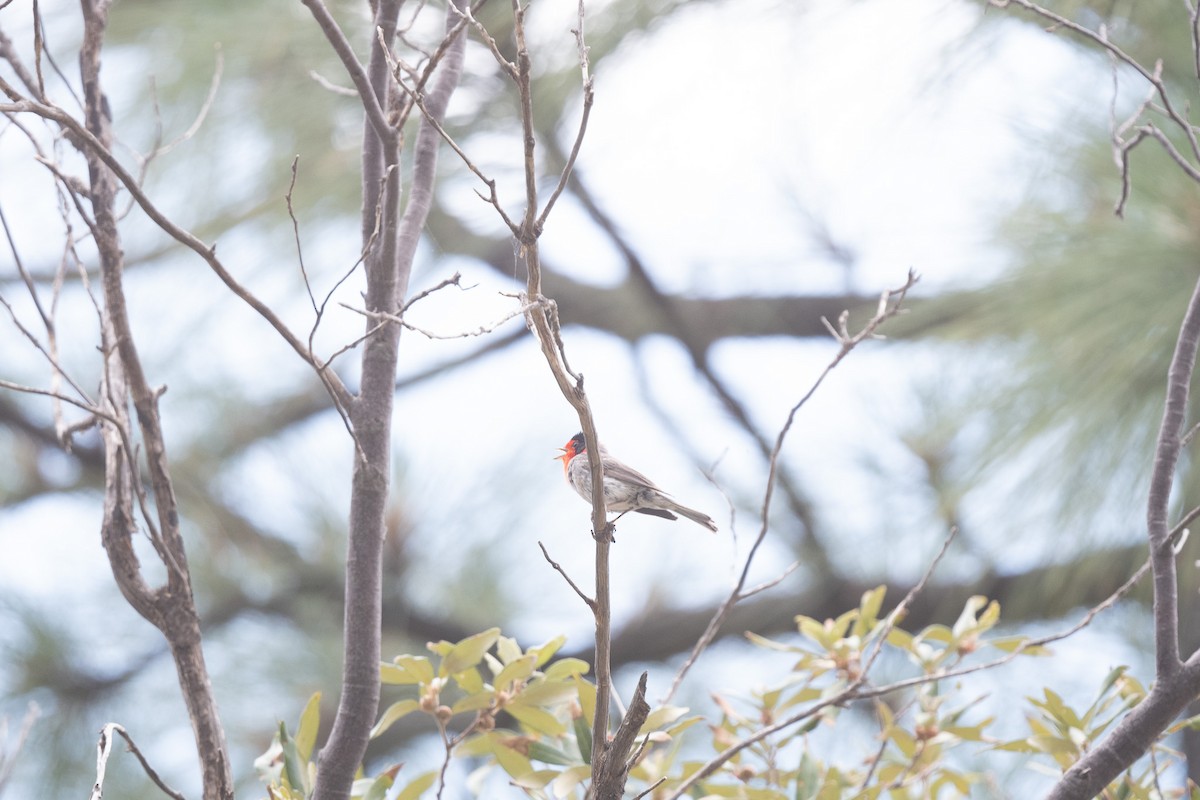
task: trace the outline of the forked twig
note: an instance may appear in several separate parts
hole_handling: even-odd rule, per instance
[[[130,752],[134,754],[149,778],[161,790],[175,800],[187,800],[182,794],[168,786],[148,762],[127,731],[118,723],[108,723],[102,729],[97,746],[97,766],[96,777],[91,796],[91,800],[101,800],[103,793],[103,785],[106,775],[107,766],[116,734],[120,735],[125,741]]]
[[[595,601],[584,592],[580,588],[565,571],[558,562],[551,558],[544,544],[539,539],[538,544],[546,560],[554,570],[560,574],[577,594],[594,613],[595,610]]]
[[[916,273],[910,269],[906,281],[902,286],[882,293],[875,314],[857,334],[850,334],[847,328],[849,315],[843,312],[837,329],[822,319],[841,347],[804,395],[791,409],[778,435],[770,458],[766,488],[761,510],[759,532],[749,550],[737,581],[723,602],[719,606],[682,666],[677,672],[670,688],[662,702],[669,702],[679,688],[685,676],[714,639],[734,605],[749,595],[743,590],[756,554],[765,539],[769,526],[769,513],[782,446],[798,412],[814,394],[832,370],[862,341],[879,336],[876,332],[882,323],[900,313],[907,293],[918,280]],[[761,591],[756,587],[750,593]]]

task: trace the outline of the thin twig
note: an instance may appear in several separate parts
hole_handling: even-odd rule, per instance
[[[876,638],[874,647],[862,667],[862,673],[865,677],[882,651],[883,647],[895,626],[907,613],[913,602],[923,591],[932,575],[945,556],[951,544],[957,536],[958,528],[952,527],[945,538],[938,552],[933,558],[918,582],[908,591],[902,600],[887,617],[880,633]]]
[[[229,289],[267,321],[304,361],[315,368],[319,361],[273,310],[236,280],[216,255],[215,245],[208,245],[164,215],[142,190],[136,180],[104,144],[80,123],[60,108],[28,100],[16,103],[0,104],[0,112],[17,113],[31,113],[57,123],[79,138],[86,146],[117,178],[151,220],[162,230],[201,257]],[[340,401],[348,405],[353,398],[336,375],[329,374],[326,378],[328,388],[339,397]],[[11,88],[0,76],[0,88]]]
[[[574,582],[557,561],[553,560],[549,554],[544,544],[539,539],[538,544],[546,560],[554,570],[559,573],[576,593],[589,607],[594,613],[595,609],[595,601],[583,592],[578,585]]]
[[[650,795],[667,780],[665,776],[660,778],[646,789],[635,796],[634,800],[640,800]]]
[[[970,666],[924,674],[880,686],[868,686],[864,683],[868,673],[864,668],[859,678],[844,689],[813,704],[784,719],[758,730],[734,743],[694,772],[667,796],[667,800],[674,800],[685,795],[690,788],[713,773],[743,750],[772,735],[809,719],[827,708],[843,706],[851,701],[874,698],[934,682],[943,681],[997,668],[1012,661],[1027,651],[1070,637],[1091,623],[1096,616],[1114,605],[1130,591],[1150,568],[1148,562],[1105,600],[1088,611],[1079,622],[1062,631],[1037,638],[1024,640],[1012,650],[995,659]],[[938,557],[944,553],[947,541]]]
[[[743,591],[753,560],[769,529],[769,513],[782,446],[798,412],[815,393],[829,373],[862,341],[877,336],[877,329],[883,322],[899,313],[907,293],[918,280],[916,273],[910,270],[905,283],[896,289],[883,292],[875,314],[858,333],[851,335],[847,329],[847,314],[843,313],[837,329],[824,320],[831,333],[840,345],[839,351],[820,374],[803,397],[792,407],[784,424],[777,436],[770,460],[766,488],[761,510],[759,532],[748,552],[737,582],[714,614],[684,663],[677,672],[663,702],[669,702],[694,664],[715,638],[721,626],[736,603],[743,599]]]
[[[514,235],[518,234],[519,227],[506,212],[499,200],[496,180],[487,177],[445,128],[441,122],[430,113],[422,96],[415,90],[397,78],[397,83],[409,96],[411,101],[421,112],[424,118],[455,153],[463,164],[482,182],[487,186],[489,191],[487,196],[480,192],[475,191],[479,197],[493,206],[505,224]]]
[[[441,281],[437,284],[416,294],[401,306],[400,312],[400,316],[405,312],[413,305],[440,290],[452,286],[462,288],[461,283],[461,273],[456,271],[452,276]]]
[[[1115,58],[1135,70],[1151,85],[1161,101],[1161,110],[1186,138],[1192,159],[1200,160],[1200,143],[1195,129],[1185,115],[1176,109],[1170,98],[1166,84],[1161,75],[1161,65],[1152,71],[1108,39],[1106,30],[1094,31],[1030,0],[988,0],[993,7],[1004,8],[1014,4],[1052,22],[1055,28],[1064,28],[1098,45]],[[1151,123],[1137,127],[1137,134],[1121,146],[1118,162],[1122,171],[1122,193],[1116,207],[1116,213],[1121,216],[1128,194],[1128,153],[1148,136],[1155,138],[1180,168],[1194,180],[1200,181],[1200,171]],[[1196,12],[1192,11],[1190,17],[1193,43],[1197,36]],[[1192,54],[1198,74],[1200,74],[1200,49]]]
[[[578,58],[580,63],[583,94],[583,107],[574,143],[562,171],[557,185],[549,197],[536,223],[538,231],[542,228],[558,198],[567,186],[584,139],[594,99],[593,82],[590,72],[588,54],[589,50],[584,37],[585,9],[584,0],[579,0],[577,8],[577,27],[572,32],[576,38]]]
[[[345,304],[339,304],[346,309],[381,322],[393,322],[399,324],[405,328],[433,340],[446,340],[482,336],[493,332],[504,324],[517,317],[527,314],[538,303],[527,303],[490,323],[483,324],[474,329],[450,334],[438,333],[413,324],[405,320],[403,316],[381,312],[372,312]]]
[[[321,0],[301,0],[311,13],[332,47],[341,60],[344,68],[354,84],[370,125],[381,141],[393,141],[397,135],[396,130],[388,123],[366,70],[355,54],[352,46],[326,6]]]
[[[116,723],[108,723],[103,727],[97,746],[97,775],[91,795],[92,800],[101,800],[107,764],[114,740],[114,734],[118,734],[126,741],[129,751],[134,754],[149,778],[161,790],[175,800],[186,800],[185,796],[168,786],[148,762],[131,737],[122,726]]]
[[[319,324],[321,312],[318,308],[304,261],[298,223],[292,201],[298,175],[298,165],[300,156],[296,154],[291,164],[291,176],[289,186],[285,195],[285,200],[288,214],[293,226],[293,236],[297,253],[298,264],[306,291]],[[310,333],[309,342],[310,351],[312,347],[312,336]],[[316,325],[314,325],[313,333],[315,333]]]

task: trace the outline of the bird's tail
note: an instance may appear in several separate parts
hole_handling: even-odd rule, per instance
[[[688,519],[708,529],[714,533],[718,531],[718,527],[714,520],[709,516],[701,512],[681,505],[672,501],[669,506],[671,510]]]

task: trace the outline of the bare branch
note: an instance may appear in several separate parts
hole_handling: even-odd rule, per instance
[[[555,203],[565,188],[570,178],[585,135],[594,99],[593,82],[589,72],[588,48],[584,36],[585,9],[583,0],[579,0],[577,10],[577,27],[572,31],[576,39],[578,56],[581,69],[583,93],[583,108],[575,140],[557,185],[551,194],[537,221],[537,228],[541,229]]]
[[[424,121],[431,125],[456,154],[465,166],[487,186],[489,191],[487,197],[477,191],[479,197],[493,206],[505,224],[515,236],[518,232],[518,226],[509,216],[499,201],[495,180],[487,177],[444,127],[439,119],[430,112],[424,99],[418,91],[409,87],[397,77],[397,82],[402,89],[409,94],[411,101],[422,112]]]
[[[301,340],[292,332],[275,312],[238,282],[216,256],[216,245],[207,245],[164,215],[143,192],[136,179],[120,163],[106,146],[76,120],[58,107],[27,100],[10,104],[0,104],[0,112],[15,113],[31,113],[57,123],[75,135],[87,145],[87,151],[97,157],[116,176],[142,209],[160,229],[204,259],[225,285],[267,321],[305,362],[316,368],[318,361]],[[337,376],[331,374],[327,377],[342,402],[349,405],[352,398]],[[8,86],[0,77],[0,88]]]
[[[815,393],[829,373],[861,342],[876,335],[878,327],[884,322],[899,313],[908,291],[918,280],[917,274],[910,269],[906,282],[899,288],[882,292],[876,313],[857,334],[850,335],[846,329],[847,315],[843,313],[837,331],[825,321],[840,346],[839,350],[802,398],[792,408],[776,439],[770,460],[766,488],[761,510],[759,531],[748,552],[738,579],[728,595],[714,614],[705,630],[695,644],[687,659],[676,674],[670,689],[664,698],[664,702],[669,702],[700,655],[714,640],[722,624],[736,603],[748,596],[743,590],[756,553],[764,541],[769,527],[769,513],[782,446],[798,412]]]
[[[546,560],[555,571],[559,572],[569,585],[593,612],[595,612],[595,601],[584,593],[565,571],[558,562],[552,559],[543,543],[539,539],[538,544]]]
[[[445,340],[480,336],[491,333],[501,326],[514,318],[528,314],[537,303],[527,303],[508,313],[499,319],[471,330],[447,334],[435,332],[415,325],[409,322],[400,315],[377,312],[370,312],[344,304],[339,304],[346,309],[375,320],[394,322],[401,325],[405,328],[433,340]]]
[[[3,795],[5,789],[33,727],[41,715],[41,710],[36,702],[30,701],[23,719],[15,742],[11,744],[7,743],[8,734],[7,717],[0,721],[0,753],[0,795]]]
[[[1161,61],[1152,72],[1108,38],[1106,28],[1094,31],[1040,5],[1030,0],[988,0],[991,5],[1001,8],[1016,5],[1052,22],[1054,26],[1064,28],[1099,46],[1117,60],[1138,72],[1153,88],[1161,102],[1161,110],[1187,139],[1191,159],[1200,160],[1200,143],[1195,129],[1184,114],[1174,107],[1161,73]],[[1119,145],[1118,163],[1122,173],[1122,192],[1116,206],[1116,214],[1122,215],[1129,188],[1128,181],[1128,152],[1149,135],[1158,140],[1171,157],[1193,180],[1200,181],[1200,171],[1151,123],[1139,126],[1133,139]],[[1192,37],[1196,40],[1197,26],[1196,13],[1193,9],[1190,14]],[[1198,73],[1200,75],[1200,50],[1193,53]],[[1148,106],[1144,102],[1139,112]],[[1114,131],[1114,139],[1119,135]]]
[[[354,84],[368,120],[375,133],[382,141],[393,141],[397,135],[396,131],[387,121],[378,97],[366,70],[356,56],[350,43],[322,0],[301,0],[311,13],[332,47],[341,60],[344,68]]]
[[[299,155],[295,155],[291,165],[291,177],[288,189],[285,195],[285,200],[288,214],[293,226],[293,236],[296,248],[298,265],[301,273],[305,289],[317,319],[312,333],[315,333],[316,327],[320,323],[321,311],[317,305],[306,268],[304,262],[298,222],[295,213],[292,200],[298,174]],[[310,333],[309,346],[311,351],[313,337]]]
[[[944,540],[938,552],[933,558],[918,582],[913,586],[902,600],[886,618],[882,631],[877,636],[873,650],[863,664],[862,671],[864,676],[868,673],[881,652],[895,625],[906,616],[913,602],[924,590],[930,578],[948,551],[958,532],[958,528],[951,528]]]
[[[134,754],[149,778],[166,794],[175,800],[187,800],[184,796],[166,784],[148,762],[125,729],[117,723],[107,723],[102,730],[97,746],[97,775],[91,795],[92,800],[101,800],[103,793],[103,784],[105,779],[107,764],[115,738],[113,734],[118,734],[125,740],[130,752]]]

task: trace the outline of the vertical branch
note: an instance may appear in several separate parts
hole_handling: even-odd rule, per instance
[[[1200,339],[1200,284],[1198,280],[1184,317],[1169,370],[1165,406],[1157,442],[1147,505],[1147,523],[1154,588],[1153,609],[1155,632],[1156,680],[1149,695],[1126,716],[1103,741],[1093,747],[1068,770],[1049,795],[1052,800],[1082,800],[1093,797],[1150,748],[1182,710],[1200,694],[1200,653],[1191,655],[1186,665],[1180,663],[1176,563],[1168,522],[1169,498],[1182,445],[1182,431],[1187,409],[1189,389]]]
[[[320,800],[341,800],[349,796],[352,781],[366,750],[371,725],[378,710],[381,633],[382,544],[386,534],[385,513],[390,488],[392,420],[400,325],[382,320],[398,317],[419,239],[432,203],[439,142],[436,119],[443,115],[461,74],[465,39],[453,9],[447,10],[446,35],[451,40],[426,103],[432,119],[422,119],[414,151],[414,166],[410,199],[401,218],[400,132],[393,123],[388,49],[395,36],[400,2],[383,0],[377,4],[370,62],[365,72],[369,89],[361,92],[366,110],[362,161],[363,239],[365,252],[367,329],[362,358],[362,386],[350,409],[351,424],[362,449],[353,474],[346,572],[343,684],[338,709],[327,744],[321,753],[314,797]],[[365,75],[320,0],[305,0],[352,77]],[[381,125],[380,107],[387,109],[386,127]]]
[[[361,450],[354,463],[348,530],[344,611],[344,645],[342,685],[338,708],[327,743],[321,752],[313,797],[319,800],[344,800],[349,797],[351,785],[366,750],[370,727],[378,710],[382,599],[382,548],[386,527],[384,519],[391,478],[391,424],[400,327],[392,323],[379,326],[370,318],[366,323],[370,334],[363,345],[361,390],[349,408],[349,417]],[[399,275],[408,267],[397,262],[397,223],[400,203],[399,132],[390,126],[380,129],[374,109],[386,106],[389,79],[385,46],[393,40],[399,9],[399,0],[380,0],[376,5],[368,69],[369,95],[362,97],[367,118],[364,124],[362,163],[363,235],[365,262],[367,311],[388,314],[396,312]],[[320,18],[321,3],[307,2],[352,75],[361,75],[361,68],[348,48],[337,46],[345,40],[331,23]]]
[[[594,777],[588,796],[598,796],[597,775],[618,775],[616,782],[623,785],[625,772],[605,770],[605,761],[613,754],[608,739],[612,679],[611,674],[610,529],[604,499],[602,466],[599,456],[599,441],[591,409],[584,390],[582,375],[572,382],[560,351],[557,325],[552,323],[546,309],[554,306],[542,296],[538,242],[549,208],[539,217],[538,210],[536,144],[532,99],[531,62],[524,31],[524,8],[519,0],[512,0],[517,57],[514,78],[519,92],[522,129],[526,210],[517,231],[518,249],[517,257],[526,267],[527,279],[526,296],[533,303],[528,320],[560,390],[579,416],[591,472],[593,513],[592,520],[595,543],[595,594],[592,606],[595,623],[595,672],[597,691],[593,724],[591,760]],[[590,108],[591,82],[587,66],[587,51],[584,35],[584,7],[581,1],[578,6],[578,26],[576,33],[586,96],[585,113]],[[585,115],[573,151],[573,156],[578,153],[586,123]],[[569,178],[569,164],[560,184]]]
[[[148,385],[133,337],[123,290],[123,257],[115,212],[116,178],[95,148],[85,150],[89,173],[92,231],[100,260],[103,293],[102,328],[104,351],[104,399],[108,412],[102,425],[106,456],[106,481],[102,537],[118,586],[134,608],[161,631],[169,644],[194,732],[203,773],[204,800],[224,800],[233,796],[231,769],[203,654],[198,615],[195,607],[157,403],[159,392]],[[111,152],[112,139],[107,101],[100,85],[101,52],[107,21],[108,0],[82,0],[85,29],[80,55],[86,128],[105,151]],[[133,512],[135,494],[141,503],[144,521],[167,573],[166,586],[153,590],[144,581],[131,539],[138,526]],[[157,512],[157,524],[149,518],[130,439],[129,399],[136,410]]]
[[[1159,433],[1148,498],[1147,519],[1154,587],[1154,611],[1156,648],[1156,673],[1160,680],[1176,672],[1181,665],[1179,653],[1177,581],[1175,559],[1168,520],[1170,493],[1182,447],[1181,438],[1187,411],[1189,389],[1200,339],[1200,283],[1198,281],[1183,321],[1169,370],[1165,406]]]
[[[438,147],[441,140],[440,121],[445,115],[449,101],[461,78],[466,40],[465,27],[457,21],[467,0],[455,0],[447,6],[445,30],[450,42],[438,66],[433,86],[425,95],[424,112],[414,145],[413,172],[409,198],[399,229],[399,260],[401,264],[412,265],[421,234],[433,202],[434,179],[438,160]],[[406,296],[409,270],[404,270],[397,287],[397,299],[398,303]]]

